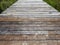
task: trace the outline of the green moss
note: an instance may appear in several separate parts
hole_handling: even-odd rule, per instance
[[[50,5],[56,9],[60,12],[60,0],[42,0],[46,2]]]
[[[15,2],[18,0],[0,0],[0,13],[1,13],[10,6]]]

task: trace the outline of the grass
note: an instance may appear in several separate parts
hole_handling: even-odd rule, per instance
[[[50,5],[56,9],[60,12],[60,0],[42,0],[46,2]]]
[[[1,13],[10,6],[18,0],[0,0],[0,13]]]

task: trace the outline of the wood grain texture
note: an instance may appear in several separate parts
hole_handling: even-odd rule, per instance
[[[2,18],[3,20],[0,21],[0,31],[3,32],[3,34],[0,33],[0,44],[5,45],[6,44],[6,45],[17,45],[18,44],[18,45],[37,45],[38,44],[38,45],[53,45],[54,44],[54,45],[59,45],[60,43],[59,42],[60,41],[60,33],[59,33],[59,30],[60,28],[59,27],[60,27],[60,22],[59,21],[60,21],[60,19],[59,18],[33,18],[33,20],[29,18],[29,19],[25,19],[25,18],[23,18],[24,20],[21,20],[21,18],[19,18],[18,19],[14,17],[14,18],[12,18],[10,16],[9,21],[8,18],[5,17],[5,18]],[[27,33],[20,33],[20,34],[15,34],[16,32],[13,34],[14,31],[20,31],[21,32],[21,31],[24,31],[25,32],[25,31],[28,31]],[[32,32],[33,31],[33,32],[36,31],[34,34],[33,33],[30,33],[30,34],[26,34],[29,33],[30,30]],[[10,32],[10,34],[8,33],[8,34],[4,33],[4,31]],[[49,32],[46,34],[46,33],[43,33],[44,31]],[[42,20],[39,20],[39,19],[42,19]],[[38,33],[38,32],[41,32],[41,33]],[[6,29],[4,30],[4,29]],[[30,29],[28,30],[28,29]],[[39,31],[37,32],[37,31]],[[6,18],[6,19],[5,19]],[[45,19],[45,20],[44,19]],[[51,19],[52,19],[52,20]],[[27,27],[28,27],[28,28]],[[41,27],[42,27],[42,28]],[[44,27],[45,27],[45,28]],[[49,28],[48,27],[49,27]],[[2,28],[3,28],[3,29]],[[35,29],[34,29],[35,28]],[[36,28],[37,28],[37,29]],[[39,28],[39,29],[38,29]],[[44,28],[44,29],[43,28]],[[35,30],[36,29],[36,30]],[[42,32],[41,32],[42,31]],[[12,33],[11,32],[12,32]],[[37,32],[37,33],[36,32]],[[8,42],[8,43],[7,43]]]
[[[32,0],[25,0],[21,1],[23,0],[18,0],[18,1],[5,11],[1,14],[0,15],[0,44],[3,45],[60,45],[60,13],[58,12],[53,8],[41,0],[36,0],[38,1]]]

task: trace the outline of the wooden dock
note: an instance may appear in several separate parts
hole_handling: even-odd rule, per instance
[[[50,6],[46,3],[41,0],[39,1],[40,0],[34,1],[35,0],[28,1],[30,0],[23,1],[25,0],[21,1],[23,0],[18,0],[18,1],[5,11],[1,14],[0,15],[0,44],[3,45],[60,45],[60,13],[52,7]]]

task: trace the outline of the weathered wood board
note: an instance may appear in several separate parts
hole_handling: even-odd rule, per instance
[[[59,45],[60,44],[59,40],[60,42],[60,18],[30,18],[32,19],[28,18],[29,19],[25,18],[22,18],[10,17],[9,18],[7,17],[2,18],[1,16],[0,21],[0,42],[2,42],[2,45],[6,44],[6,45],[10,44],[8,45],[18,45],[16,44],[21,45],[38,45],[36,44],[41,45],[52,45],[50,44],[54,45],[52,44],[56,45]],[[8,43],[8,44],[5,43],[9,42]]]
[[[3,45],[60,45],[60,13],[58,12],[53,8],[41,0],[36,0],[38,1],[32,0],[25,0],[27,1],[23,0],[18,0],[17,3],[14,4],[9,8],[1,14],[0,15],[0,44]]]

